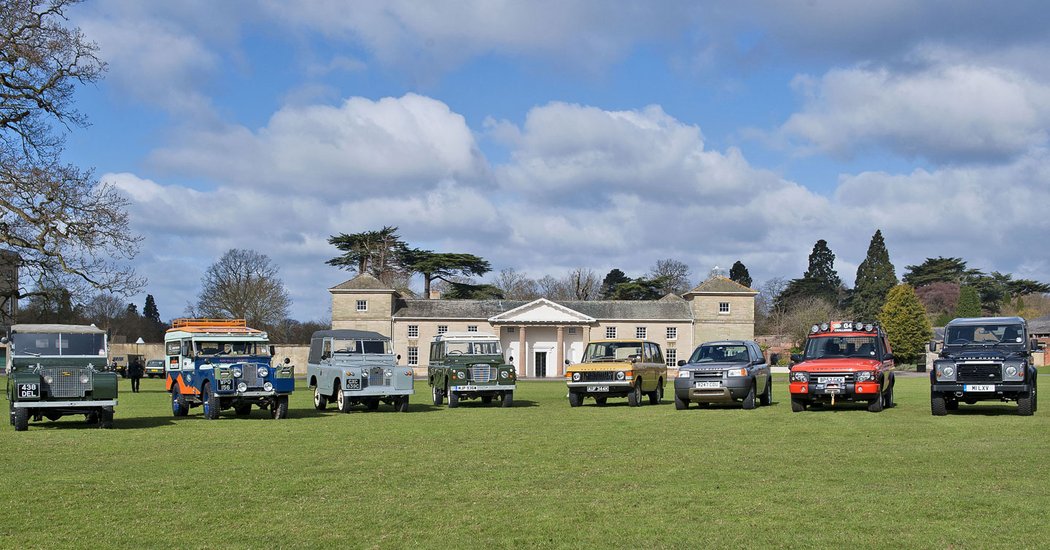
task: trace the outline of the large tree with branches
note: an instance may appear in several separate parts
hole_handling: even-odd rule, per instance
[[[106,67],[99,58],[97,45],[87,40],[78,28],[69,26],[64,11],[77,0],[0,0],[0,248],[16,254],[23,280],[38,290],[61,285],[77,293],[88,287],[124,295],[139,290],[144,283],[126,263],[137,255],[140,238],[130,231],[127,214],[128,201],[111,184],[95,181],[91,171],[61,162],[66,131],[86,125],[86,117],[72,105],[76,85],[98,82]],[[34,294],[19,287],[16,298]]]

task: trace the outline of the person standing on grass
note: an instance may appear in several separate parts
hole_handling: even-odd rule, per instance
[[[144,373],[144,366],[140,360],[136,359],[129,366],[129,376],[131,379],[132,393],[139,393],[140,380]]]

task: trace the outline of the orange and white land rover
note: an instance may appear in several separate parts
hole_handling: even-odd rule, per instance
[[[813,325],[807,338],[803,355],[793,355],[789,378],[789,390],[793,412],[801,412],[814,403],[834,405],[838,402],[867,402],[868,411],[877,412],[893,406],[894,358],[884,331],[878,324],[849,321],[837,321]]]

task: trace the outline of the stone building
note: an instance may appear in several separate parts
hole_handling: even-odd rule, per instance
[[[685,359],[699,343],[719,339],[749,339],[754,337],[754,299],[757,292],[723,277],[713,277],[681,296],[669,295],[658,301],[553,301],[541,298],[533,301],[497,300],[451,300],[406,298],[371,275],[363,274],[329,289],[332,296],[332,328],[368,330],[390,336],[401,363],[417,367],[422,374],[427,366],[429,345],[434,336],[448,332],[474,332],[498,335],[505,355],[517,368],[520,377],[562,377],[566,360],[576,362],[580,360],[586,343],[592,339],[615,338],[644,338],[661,344],[669,367],[676,364],[678,359]]]

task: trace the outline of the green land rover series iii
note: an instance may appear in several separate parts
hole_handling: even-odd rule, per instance
[[[437,336],[431,344],[428,371],[428,382],[432,388],[433,404],[437,406],[442,404],[443,397],[447,397],[449,409],[457,407],[462,399],[480,398],[483,403],[491,403],[494,398],[499,399],[503,408],[512,406],[516,378],[514,367],[504,360],[498,338],[494,335],[468,332],[464,333],[448,333]]]

